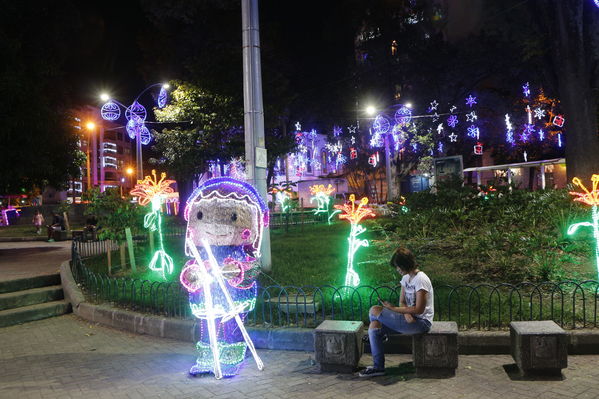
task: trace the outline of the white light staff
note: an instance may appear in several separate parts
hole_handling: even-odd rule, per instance
[[[202,272],[202,284],[204,293],[206,310],[206,315],[209,335],[210,345],[212,350],[214,365],[214,374],[216,379],[222,379],[222,373],[220,361],[220,353],[217,340],[216,325],[213,302],[210,287],[210,283],[213,278],[208,272],[194,243],[187,239],[186,238],[186,243]]]
[[[231,311],[235,311],[234,303],[226,286],[219,266],[215,258],[212,253],[210,246],[206,240],[201,240],[206,251],[213,270],[214,277],[219,285],[229,305]],[[246,343],[248,346],[255,360],[258,369],[263,371],[264,365],[257,353],[253,343],[247,331],[241,318],[237,312],[234,317]],[[195,251],[194,256],[197,251],[194,245],[193,251]]]

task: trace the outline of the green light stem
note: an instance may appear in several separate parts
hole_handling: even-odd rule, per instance
[[[353,267],[354,263],[354,257],[358,249],[363,246],[365,247],[368,246],[368,241],[364,239],[361,240],[356,237],[367,230],[361,226],[357,224],[351,223],[351,230],[350,235],[348,238],[349,247],[348,252],[348,260],[346,276],[345,283],[346,286],[351,286],[355,287],[360,284],[360,280],[359,276],[355,271]]]
[[[595,248],[596,264],[598,276],[598,280],[599,278],[599,210],[598,210],[596,205],[595,204],[592,208],[593,231],[594,236],[595,240]]]

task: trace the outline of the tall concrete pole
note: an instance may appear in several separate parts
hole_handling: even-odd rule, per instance
[[[393,179],[391,167],[391,156],[390,145],[389,140],[390,142],[389,134],[385,134],[384,138],[385,150],[386,179],[387,185],[387,202],[392,202],[394,198],[395,193],[394,192]]]
[[[245,153],[247,181],[254,185],[264,200],[268,203],[266,175],[266,154],[264,132],[264,122],[262,90],[260,50],[259,25],[258,0],[242,0],[242,43],[243,65],[244,111]],[[261,262],[263,270],[271,271],[270,229],[264,229],[261,250]]]

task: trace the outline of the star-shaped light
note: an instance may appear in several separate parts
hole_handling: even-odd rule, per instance
[[[434,111],[436,111],[439,104],[436,100],[434,100],[430,103],[429,112]]]
[[[352,125],[352,126],[347,127],[349,133],[351,134],[355,134],[356,132],[357,127]]]
[[[545,115],[545,111],[541,108],[539,107],[534,110],[534,114],[535,118],[539,119],[539,120],[543,118]]]
[[[295,125],[296,131],[301,131],[302,128],[300,123],[298,120]]]
[[[458,122],[458,117],[455,115],[450,115],[447,120],[448,127],[449,126],[453,128],[457,125],[459,121]]]
[[[457,134],[453,133],[448,136],[450,138],[450,142],[457,142],[457,138],[458,138]]]
[[[471,113],[466,114],[466,120],[469,122],[473,122],[477,120],[477,113],[476,115],[475,111],[469,112]]]
[[[470,106],[471,107],[476,104],[477,104],[476,97],[469,95],[468,99],[467,97],[466,100],[466,105]]]

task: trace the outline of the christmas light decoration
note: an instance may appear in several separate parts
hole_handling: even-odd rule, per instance
[[[478,127],[474,125],[472,125],[467,129],[468,133],[467,133],[469,137],[474,138],[478,140],[480,135],[480,131]]]
[[[453,105],[450,109],[450,113],[453,113],[457,108],[457,106]]]
[[[438,134],[442,134],[442,133],[444,129],[443,123],[440,123],[437,127],[437,132]]]
[[[558,133],[557,135],[558,141],[558,147],[561,148],[562,146],[562,135]]]
[[[539,141],[543,141],[545,136],[545,134],[542,129],[539,129],[538,133]]]
[[[572,191],[570,194],[576,196],[574,200],[591,206],[591,218],[592,222],[581,222],[573,224],[568,228],[568,235],[573,235],[581,227],[591,227],[593,230],[593,234],[595,241],[595,256],[597,272],[599,277],[599,212],[598,208],[599,202],[599,174],[593,174],[591,178],[592,184],[592,189],[589,191],[579,178],[575,177],[573,180],[573,184],[584,190],[581,192]]]
[[[162,202],[168,194],[172,194],[175,191],[169,186],[176,181],[166,179],[166,173],[162,172],[160,180],[157,179],[156,171],[152,169],[152,176],[146,176],[144,180],[139,181],[130,194],[138,197],[138,202],[142,207],[151,202],[151,212],[145,215],[144,220],[144,227],[152,231],[158,231],[159,248],[154,254],[148,266],[150,270],[160,273],[163,279],[167,279],[166,274],[170,275],[173,271],[173,260],[164,249],[162,233],[162,218],[161,214]]]
[[[595,5],[598,7],[599,7],[599,0],[594,0]]]
[[[348,253],[348,261],[345,282],[345,286],[350,286],[355,287],[360,284],[360,280],[359,276],[354,269],[354,258],[357,251],[360,247],[369,247],[369,242],[365,239],[358,239],[358,236],[367,230],[359,224],[363,218],[369,216],[374,217],[375,215],[371,209],[367,207],[368,201],[368,197],[363,197],[356,208],[355,195],[351,194],[349,198],[349,203],[341,205],[335,205],[335,208],[344,212],[339,215],[339,219],[345,219],[350,222],[351,230],[348,239],[349,246]]]
[[[433,116],[432,121],[433,123],[439,120],[440,117],[438,113],[435,113]]]
[[[352,159],[352,160],[357,158],[358,154],[357,155],[357,150],[354,148],[350,148],[350,159]]]
[[[554,117],[552,122],[553,124],[554,125],[559,127],[563,127],[563,126],[565,122],[565,118],[559,115],[558,115]]]
[[[527,82],[522,86],[524,97],[529,97],[531,93],[530,91],[529,82]]]
[[[455,115],[450,115],[447,120],[447,125],[453,128],[459,123],[458,117]]]
[[[120,107],[115,103],[109,100],[109,101],[104,104],[101,108],[101,115],[104,120],[114,121],[118,119],[120,119],[119,118],[121,114]]]
[[[411,109],[405,106],[401,106],[395,113],[394,117],[396,122],[397,123],[401,125],[406,125],[410,123],[412,118],[412,113]]]
[[[143,145],[145,145],[149,144],[152,138],[151,134],[148,128],[145,125],[141,127],[140,132],[140,140]]]
[[[370,156],[368,162],[371,166],[375,167],[378,165],[379,161],[379,153],[377,152],[371,155]]]
[[[545,115],[545,111],[541,108],[537,108],[534,110],[534,114],[535,118],[539,119],[539,120],[543,118]]]
[[[476,104],[477,104],[476,97],[474,97],[471,95],[470,94],[468,98],[466,98],[466,105],[467,105],[471,107]]]
[[[443,142],[439,142],[438,145],[437,149],[439,153],[442,153],[444,151],[443,146]]]
[[[510,144],[514,146],[515,142],[513,134],[513,126],[511,122],[509,114],[505,114],[506,132],[506,141]]]
[[[159,108],[164,108],[166,104],[168,97],[168,93],[166,87],[163,85],[160,90],[157,100],[158,109]]]
[[[313,196],[310,200],[311,204],[315,199],[317,203],[317,209],[314,211],[315,215],[321,214],[323,213],[327,215],[328,224],[331,224],[331,220],[335,214],[339,213],[339,210],[332,210],[330,205],[332,200],[331,195],[335,190],[330,183],[327,188],[323,185],[314,185],[309,187],[310,191]]]
[[[377,134],[384,134],[388,132],[390,128],[390,123],[388,119],[381,115],[378,115],[375,119],[373,124],[373,128]]]
[[[528,121],[528,124],[531,125],[532,123],[532,111],[529,105],[527,105],[526,109]]]
[[[196,363],[190,370],[190,374],[213,373],[217,379],[237,374],[249,348],[260,371],[264,366],[243,323],[245,316],[255,307],[257,290],[255,279],[259,269],[257,259],[263,231],[269,222],[268,208],[255,189],[247,183],[227,177],[222,177],[209,180],[197,188],[187,202],[184,215],[187,222],[185,253],[191,257],[181,272],[180,281],[189,294],[190,308],[194,316],[199,319],[200,339],[196,346],[198,357]]]
[[[483,153],[483,147],[482,143],[478,142],[474,147],[474,154],[477,155],[482,155]]]
[[[347,127],[349,134],[355,134],[356,132],[357,127],[352,125],[352,126]]]
[[[457,142],[457,138],[458,138],[457,134],[453,133],[448,136],[450,138],[450,142]]]
[[[434,100],[430,103],[429,112],[431,112],[435,110],[437,110],[437,108],[439,104],[436,100]]]
[[[469,122],[475,122],[477,119],[477,113],[476,115],[475,111],[469,112],[471,113],[466,114],[466,120]]]
[[[296,131],[301,131],[302,128],[300,123],[298,120],[295,125]]]
[[[136,119],[141,121],[145,121],[147,116],[147,112],[144,106],[139,103],[140,102],[134,101],[132,105],[126,109],[125,115],[127,119]]]
[[[338,126],[334,126],[333,129],[333,136],[335,137],[339,137],[342,133],[342,128]]]
[[[286,213],[290,210],[291,206],[290,205],[291,197],[290,199],[290,194],[288,191],[275,189],[275,196],[276,200],[279,204],[281,209],[281,212]]]

